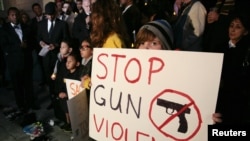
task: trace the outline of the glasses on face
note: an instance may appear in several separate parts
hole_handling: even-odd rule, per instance
[[[81,46],[79,49],[82,51],[88,50],[90,47],[89,45],[83,45],[85,46]]]

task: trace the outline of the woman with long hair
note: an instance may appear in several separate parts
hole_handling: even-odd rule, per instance
[[[91,21],[90,19],[91,25],[91,31],[90,35],[91,41],[94,47],[116,48],[127,48],[131,45],[126,31],[124,22],[122,18],[121,11],[119,5],[113,0],[98,0],[92,4],[91,11]]]

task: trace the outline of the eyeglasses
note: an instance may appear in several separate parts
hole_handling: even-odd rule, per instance
[[[83,45],[85,46],[81,46],[79,49],[82,51],[85,51],[86,50],[91,47],[87,45]]]

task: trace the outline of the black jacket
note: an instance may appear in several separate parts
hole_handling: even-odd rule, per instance
[[[49,35],[47,28],[48,30],[48,20],[46,19],[42,21],[38,24],[38,31],[37,40],[38,42],[43,41],[47,44],[53,44],[56,48],[53,50],[57,52],[56,54],[56,56],[59,51],[61,41],[64,39],[69,39],[70,37],[68,26],[66,22],[64,21],[59,20],[61,19],[56,19],[55,22],[54,28],[52,33],[52,37],[50,40]]]
[[[243,38],[237,43],[235,48],[229,48],[226,42],[223,50],[224,56],[223,66],[221,78],[222,81],[218,97],[217,106],[217,112],[222,113],[223,117],[223,123],[228,124],[243,124],[250,123],[250,70],[250,66],[245,63],[250,61],[250,51],[247,50],[250,49],[249,38],[250,40],[249,36]]]
[[[83,12],[77,15],[74,21],[72,29],[72,34],[73,38],[77,40],[79,45],[80,45],[83,39],[89,38],[90,34],[90,31],[88,27],[87,29],[87,24],[85,20],[88,15],[86,15],[84,11]]]
[[[30,37],[30,30],[28,27],[28,26],[21,24],[21,27],[23,36],[22,41],[20,40],[11,23],[7,23],[1,28],[0,35],[0,42],[6,61],[8,68],[9,66],[10,71],[22,71],[25,69],[31,69],[32,67],[32,57],[31,50],[32,52]]]

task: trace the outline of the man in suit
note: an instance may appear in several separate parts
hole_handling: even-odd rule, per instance
[[[24,113],[27,113],[34,104],[34,100],[32,80],[32,56],[31,52],[32,50],[30,44],[30,33],[29,28],[25,25],[20,23],[18,19],[19,19],[19,10],[15,7],[10,7],[8,10],[8,23],[4,24],[0,32],[0,42],[4,55],[5,63],[8,68],[12,84],[15,97],[16,103],[18,110],[14,113],[10,114],[8,117],[13,120]]]
[[[31,20],[31,30],[32,34],[35,40],[33,41],[36,41],[36,37],[37,39],[36,34],[37,36],[38,23],[43,20],[47,18],[46,17],[43,13],[43,11],[41,5],[38,3],[33,3],[32,6],[32,10],[35,15]],[[38,53],[41,49],[41,48],[37,42],[35,42],[34,46],[34,47]]]
[[[136,36],[137,32],[142,25],[141,23],[142,19],[142,15],[140,11],[136,5],[134,4],[134,0],[120,0],[120,4],[122,7],[122,15],[124,19],[124,20],[127,30],[131,42],[134,43],[135,39],[135,34]]]
[[[30,29],[31,27],[31,35],[34,35],[32,36],[31,37],[33,42],[32,43],[33,51],[33,55],[34,63],[33,61],[34,67],[34,72],[40,72],[41,75],[36,75],[34,79],[35,80],[40,80],[40,85],[44,84],[45,83],[43,67],[42,66],[42,57],[37,54],[40,52],[41,48],[38,42],[37,41],[37,37],[38,23],[43,20],[47,18],[46,17],[43,13],[43,10],[40,4],[38,3],[33,3],[31,9],[32,7],[32,10],[35,15],[31,20]]]
[[[42,59],[45,76],[46,82],[46,83],[49,87],[49,92],[53,101],[54,97],[55,99],[54,89],[54,85],[51,76],[53,72],[54,66],[56,62],[57,58],[57,55],[59,52],[61,41],[64,39],[68,39],[69,37],[69,33],[68,26],[66,22],[56,18],[57,14],[56,8],[56,4],[53,2],[48,2],[45,6],[45,14],[47,19],[46,19],[42,21],[38,24],[38,36],[37,34],[39,45],[43,48],[47,48],[49,51],[43,57],[43,61]],[[52,106],[49,106],[48,109],[52,108]]]
[[[90,17],[91,10],[90,12],[91,1],[89,0],[82,0],[82,3],[83,11],[77,15],[74,21],[73,27],[72,30],[72,34],[73,38],[77,40],[78,41],[78,45],[79,47],[82,41],[83,40],[89,38],[90,34],[90,29],[89,25]]]

